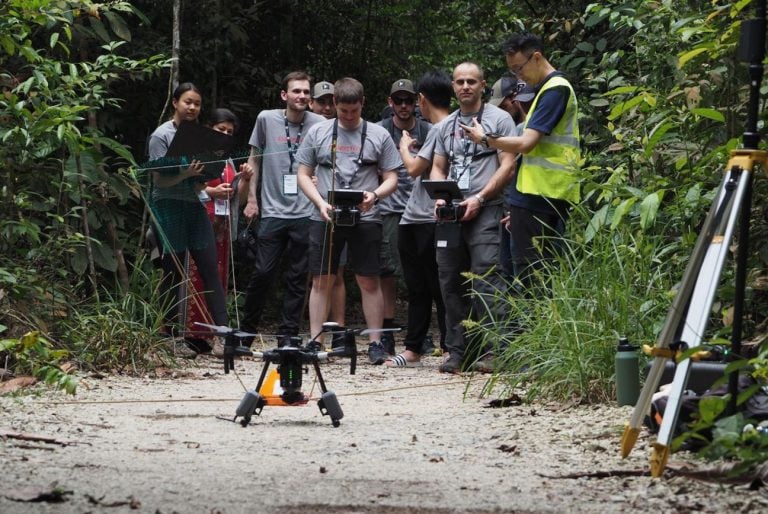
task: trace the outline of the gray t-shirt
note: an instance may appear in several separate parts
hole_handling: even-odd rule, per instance
[[[250,145],[258,150],[261,155],[260,175],[261,179],[261,216],[288,219],[295,219],[309,216],[311,212],[311,202],[297,186],[295,180],[298,165],[294,156],[302,140],[312,126],[326,120],[322,116],[306,111],[302,122],[298,123],[287,122],[283,109],[263,110],[258,116],[249,141]]]
[[[441,128],[448,118],[445,119],[431,127],[424,143],[420,149],[416,157],[418,159],[423,159],[430,163],[424,174],[416,178],[413,189],[400,222],[402,224],[435,223],[434,208],[434,200],[430,198],[426,190],[421,183],[423,176],[429,177],[437,136],[440,132]]]
[[[485,133],[492,133],[504,136],[516,136],[516,128],[512,117],[505,111],[487,103],[483,107],[482,112],[463,115],[457,110],[449,116],[441,126],[440,132],[436,142],[435,154],[447,157],[449,169],[447,178],[458,182],[465,199],[478,194],[489,181],[499,167],[498,150],[490,149],[478,144],[473,143],[464,133],[458,122],[471,125],[473,118],[479,117]],[[495,198],[487,200],[489,205],[498,204],[503,201],[500,195]]]
[[[393,214],[402,214],[405,208],[412,191],[415,181],[409,176],[405,167],[401,167],[398,171],[398,187],[394,193],[380,202],[379,207],[382,215]],[[416,140],[417,147],[423,146],[427,135],[432,125],[417,117],[415,125],[408,133]],[[402,136],[402,130],[395,125],[391,117],[383,120],[378,123],[390,134],[396,147],[399,148],[399,144]]]
[[[399,154],[388,132],[380,126],[373,123],[366,123],[366,138],[362,140],[363,121],[355,130],[346,130],[339,124],[337,130],[336,173],[331,173],[332,159],[331,145],[335,120],[327,120],[313,126],[308,132],[296,155],[296,162],[314,168],[314,173],[318,180],[317,187],[323,198],[327,201],[329,189],[348,189],[368,191],[374,191],[380,184],[380,173],[388,171],[395,171],[403,165]],[[369,211],[361,214],[361,221],[381,222],[378,205]],[[319,221],[322,219],[317,209],[313,209],[311,219]],[[361,142],[363,142],[362,163],[358,165],[358,159],[361,153]]]
[[[151,199],[154,201],[161,200],[178,200],[192,202],[200,202],[195,186],[196,178],[188,178],[170,187],[159,187],[155,184],[152,189]],[[149,138],[148,146],[149,160],[159,159],[166,156],[169,147],[176,134],[177,129],[172,120],[169,120],[156,128]],[[180,173],[182,167],[176,166],[153,170],[162,175],[171,176]]]

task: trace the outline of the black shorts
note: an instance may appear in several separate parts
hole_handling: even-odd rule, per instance
[[[359,223],[354,226],[345,227],[336,226],[333,231],[333,237],[331,241],[331,225],[324,222],[312,221],[310,228],[309,269],[312,276],[334,274],[338,271],[340,253],[346,244],[348,255],[348,265],[357,275],[366,276],[380,276],[380,249],[382,237],[382,226],[377,223]]]

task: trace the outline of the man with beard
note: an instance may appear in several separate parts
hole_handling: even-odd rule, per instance
[[[443,223],[452,232],[451,243],[437,247],[437,260],[440,283],[446,310],[446,349],[450,352],[440,368],[440,372],[457,373],[461,371],[468,347],[462,322],[472,314],[476,319],[481,317],[494,302],[495,292],[503,289],[503,280],[495,267],[499,256],[499,241],[498,222],[503,213],[501,193],[505,185],[511,180],[514,170],[514,154],[489,149],[472,141],[462,127],[472,123],[480,125],[489,133],[509,135],[515,134],[515,125],[509,114],[493,105],[484,103],[482,97],[486,84],[482,70],[476,63],[464,62],[455,67],[453,74],[453,88],[460,107],[445,120],[436,141],[431,178],[455,180],[463,198],[457,207],[464,212],[455,223]],[[464,271],[480,278],[469,281],[463,276]],[[436,206],[444,206],[444,200],[437,200]]]
[[[398,226],[413,188],[413,181],[404,167],[398,170],[398,188],[392,195],[381,201],[379,207],[382,215],[383,229],[381,262],[382,266],[380,278],[384,303],[384,328],[395,328],[396,288],[398,277],[403,275],[398,248]],[[393,83],[387,101],[394,114],[378,123],[388,131],[396,147],[399,147],[404,130],[416,141],[412,146],[415,151],[422,146],[432,125],[414,115],[417,96],[411,80],[400,78]],[[382,343],[389,354],[394,355],[394,338],[391,332],[382,333]]]

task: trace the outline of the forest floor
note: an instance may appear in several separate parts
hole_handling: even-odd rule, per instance
[[[510,406],[494,409],[481,394],[488,375],[451,376],[438,373],[439,357],[427,357],[423,368],[391,369],[366,364],[361,345],[361,362],[354,376],[349,375],[347,359],[320,365],[329,389],[336,392],[345,416],[335,429],[327,416],[322,416],[314,400],[301,407],[268,407],[246,427],[231,421],[245,388],[254,388],[262,363],[251,359],[236,362],[236,373],[224,374],[221,361],[205,356],[159,377],[82,376],[76,398],[44,389],[0,398],[0,513],[145,512],[149,513],[194,512],[219,513],[262,512],[426,513],[461,512],[767,512],[768,498],[764,488],[752,490],[745,486],[706,482],[669,473],[659,480],[640,475],[647,471],[648,435],[643,433],[629,459],[619,459],[619,437],[632,409],[603,405],[586,406],[511,402]],[[685,454],[673,454],[668,469],[704,465]],[[319,389],[311,369],[304,379],[304,391],[317,398]]]

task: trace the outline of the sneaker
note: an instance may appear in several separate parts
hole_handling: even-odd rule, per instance
[[[315,352],[319,352],[323,350],[323,344],[316,340],[312,340],[307,343],[305,347],[306,351]]]
[[[197,355],[197,352],[189,346],[185,340],[180,338],[171,338],[166,343],[166,348],[174,357],[188,359],[195,359]]]
[[[382,332],[381,335],[381,342],[386,352],[390,355],[395,355],[395,341],[394,336],[392,332]]]
[[[368,351],[369,362],[374,365],[382,365],[389,356],[381,342],[373,342],[369,344]]]
[[[461,373],[462,358],[458,355],[454,354],[449,354],[445,361],[440,365],[439,370],[442,373],[458,374]]]
[[[431,335],[424,336],[425,337],[420,351],[421,355],[433,355],[436,349]]]

